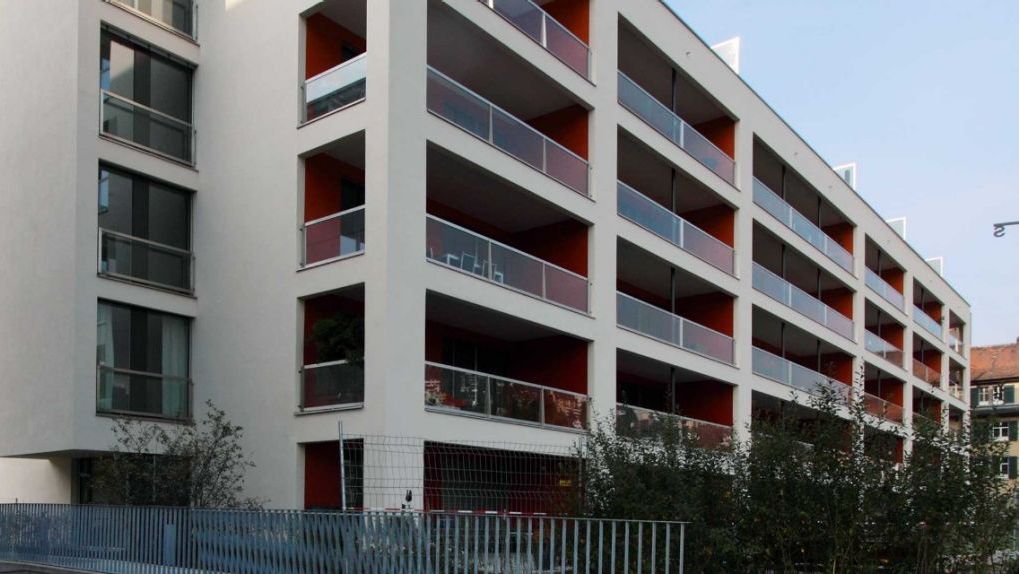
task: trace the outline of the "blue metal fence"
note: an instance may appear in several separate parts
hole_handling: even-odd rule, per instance
[[[34,504],[0,504],[0,560],[69,567],[114,574],[172,574],[225,572],[242,574],[453,573],[683,573],[684,523],[512,515],[403,512],[321,512],[278,510],[248,511],[150,507],[119,507]]]

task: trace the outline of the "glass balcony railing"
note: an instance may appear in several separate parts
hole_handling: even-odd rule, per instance
[[[97,413],[138,416],[183,420],[191,419],[191,379],[184,377],[116,368],[100,364],[97,368]]]
[[[623,293],[617,292],[617,322],[619,326],[672,345],[730,364],[734,364],[734,341],[732,337],[681,317]]]
[[[427,110],[485,141],[495,147],[585,196],[589,196],[589,166],[586,160],[546,136],[433,68],[429,68],[427,80]]]
[[[654,410],[617,403],[616,409],[616,430],[619,435],[631,438],[655,437],[670,429],[676,428],[693,434],[697,445],[706,448],[726,447],[732,442],[732,427]]]
[[[113,0],[118,3],[131,8],[156,21],[191,38],[196,38],[196,24],[197,12],[194,8],[194,0]]]
[[[915,323],[934,336],[941,341],[943,330],[939,321],[931,317],[922,309],[915,306],[912,309],[912,315]]]
[[[618,215],[642,227],[730,275],[734,275],[734,250],[728,245],[705,232],[624,183],[618,181]]]
[[[753,263],[753,271],[752,284],[754,289],[762,293],[850,340],[854,340],[854,322],[839,312],[780,277],[758,263]]]
[[[963,388],[962,383],[959,379],[955,379],[951,377],[948,389],[950,395],[958,399],[963,400]]]
[[[194,257],[191,251],[104,229],[99,229],[98,272],[102,275],[124,279],[130,281],[190,293],[193,289]]]
[[[365,248],[365,209],[363,205],[305,223],[301,228],[303,240],[302,267],[323,263],[363,252]]]
[[[358,406],[364,403],[364,369],[362,365],[351,363],[344,360],[305,365],[300,372],[300,410],[314,409],[323,407],[350,406]]]
[[[897,423],[903,424],[903,407],[874,395],[867,393],[862,393],[862,401],[865,411],[875,416]]]
[[[734,160],[681,118],[647,92],[622,72],[618,72],[618,95],[619,103],[716,174],[730,184],[734,184]]]
[[[950,329],[947,333],[947,339],[949,346],[952,350],[958,354],[963,355],[963,343],[958,333],[954,329]]]
[[[571,32],[531,0],[479,0],[501,16],[584,78],[590,78],[590,51],[588,45]]]
[[[545,427],[563,428],[581,431],[588,428],[588,407],[589,399],[586,395],[436,363],[427,362],[425,366],[424,398],[426,409],[493,419],[505,420]]]
[[[816,371],[807,368],[757,347],[752,347],[752,370],[755,374],[780,383],[795,389],[812,394],[819,394],[825,389],[831,390],[841,399],[845,401],[849,399],[850,386],[830,378]]]
[[[869,268],[867,268],[865,274],[865,281],[866,285],[885,300],[901,311],[904,309],[905,300],[903,294],[897,290],[880,276]]]
[[[494,283],[585,313],[589,312],[589,283],[587,278],[433,216],[427,216],[427,237],[426,256],[428,260],[465,272]]]
[[[888,361],[901,368],[903,367],[903,351],[869,330],[865,330],[865,348],[869,351],[884,358]]]
[[[309,121],[333,111],[341,109],[364,100],[366,95],[367,56],[363,53],[357,56],[306,80],[302,86],[304,101],[304,114],[303,121]]]
[[[194,165],[194,130],[191,124],[185,121],[105,90],[101,90],[100,123],[102,134],[145,148],[160,155]]]
[[[849,272],[853,273],[853,255],[802,214],[787,203],[777,194],[756,178],[753,181],[753,201],[798,235],[804,239],[842,268]]]
[[[913,361],[913,366],[912,371],[914,376],[931,385],[937,387],[941,385],[941,374],[915,358]]]

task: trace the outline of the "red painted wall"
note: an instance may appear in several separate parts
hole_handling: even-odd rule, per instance
[[[822,291],[820,300],[829,306],[838,311],[847,317],[853,320],[853,295],[851,291],[841,288]]]
[[[943,307],[942,304],[936,301],[932,301],[924,304],[923,309],[928,315],[937,321],[941,322],[942,318],[942,311]]]
[[[726,205],[718,205],[679,214],[684,218],[703,230],[731,247],[734,245],[734,210]]]
[[[887,269],[880,273],[880,277],[902,294],[904,287],[904,272],[896,268],[891,269]]]
[[[896,325],[883,325],[881,331],[880,337],[898,348],[903,350],[904,344],[904,336],[905,330],[902,326]]]
[[[732,406],[732,387],[715,381],[697,382],[678,384],[678,403],[680,415],[725,425],[733,425]]]
[[[922,362],[934,371],[941,373],[942,356],[941,353],[933,352],[930,351],[925,353]],[[919,357],[919,354],[914,354]]]
[[[338,441],[314,443],[304,445],[305,462],[304,469],[304,508],[340,508],[341,504],[339,491],[340,487]]]
[[[823,353],[821,357],[821,362],[822,368],[820,372],[825,375],[848,385],[852,384],[853,370],[852,358],[840,353]]]
[[[733,298],[724,293],[710,293],[700,295],[681,298],[676,299],[676,314],[730,336],[733,336],[733,317],[734,309]]]
[[[589,0],[554,0],[541,6],[545,11],[585,43],[589,43]]]
[[[342,63],[343,46],[345,43],[362,53],[366,51],[366,43],[364,39],[326,17],[321,14],[314,14],[306,19],[306,79],[314,76]]]
[[[587,159],[588,155],[588,111],[576,104],[526,121],[529,125],[581,157]]]
[[[708,139],[732,159],[734,155],[735,122],[726,116],[721,117],[691,126]]]
[[[305,221],[310,221],[336,213],[355,206],[341,206],[341,180],[345,178],[364,184],[365,178],[363,170],[324,154],[319,154],[305,159]]]
[[[845,222],[822,227],[822,230],[837,242],[842,247],[852,254],[853,252],[853,226]]]

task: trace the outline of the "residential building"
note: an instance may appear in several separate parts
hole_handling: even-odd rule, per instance
[[[0,296],[1,425],[1,469],[0,497],[87,501],[90,462],[111,447],[111,416],[143,417],[168,425],[187,424],[210,399],[243,427],[256,465],[246,488],[276,507],[340,505],[338,461],[361,458],[365,470],[385,468],[353,440],[339,449],[338,420],[346,436],[414,437],[416,448],[391,454],[394,467],[416,469],[385,493],[351,492],[349,505],[522,509],[513,502],[448,501],[426,495],[440,485],[472,480],[498,492],[499,477],[457,477],[456,466],[496,451],[482,447],[455,453],[445,446],[469,439],[499,446],[500,468],[514,469],[515,444],[571,447],[598,420],[638,429],[654,418],[698,428],[709,443],[747,435],[751,421],[785,409],[801,409],[821,386],[854,393],[871,411],[876,432],[895,436],[897,458],[911,448],[905,432],[923,416],[947,424],[968,412],[970,306],[848,184],[668,7],[658,0],[258,0],[133,2],[129,0],[35,1],[6,4],[0,23],[0,67],[24,89],[4,91],[0,136],[7,224],[0,228],[0,260],[7,263]],[[361,348],[334,344],[364,327]]]
[[[1017,395],[1020,384],[1020,365],[1018,365],[1018,343],[975,347],[971,348],[971,416],[975,423],[982,422],[990,426],[989,430],[994,441],[1008,442],[1006,455],[1000,463],[999,470],[1002,477],[1008,479],[1015,485],[1017,478],[1018,444],[1018,408]]]

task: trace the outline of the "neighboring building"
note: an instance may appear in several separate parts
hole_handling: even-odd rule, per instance
[[[718,438],[732,430],[744,437],[749,422],[802,402],[821,385],[862,391],[877,431],[898,437],[921,417],[957,424],[968,410],[969,304],[663,3],[653,0],[554,0],[535,3],[498,0],[245,0],[137,3],[127,0],[35,1],[5,3],[0,24],[0,69],[17,83],[0,94],[0,165],[3,169],[0,313],[0,457],[0,498],[87,500],[90,461],[111,445],[110,415],[131,415],[180,425],[211,399],[243,426],[258,469],[248,476],[249,492],[279,507],[339,505],[337,420],[349,435],[416,437],[414,447],[385,454],[345,444],[366,485],[390,480],[392,491],[351,492],[352,505],[399,507],[412,490],[411,507],[517,507],[509,501],[443,499],[444,487],[468,482],[490,497],[515,470],[516,444],[569,448],[595,420],[618,420],[628,430],[668,417]],[[554,490],[571,484],[570,470],[531,453],[535,488]],[[446,447],[465,438],[501,446],[497,473],[464,474],[493,450]],[[320,335],[354,333],[364,323],[363,364]],[[385,468],[411,469],[399,480],[377,475]],[[900,437],[893,458],[911,447]]]
[[[1017,395],[1020,384],[1020,361],[1018,361],[1018,342],[1011,344],[973,347],[971,351],[971,415],[975,422],[983,421],[991,425],[990,431],[994,440],[1008,442],[1007,455],[1000,464],[1000,475],[1015,482],[1017,478],[1018,450],[1018,408]]]

